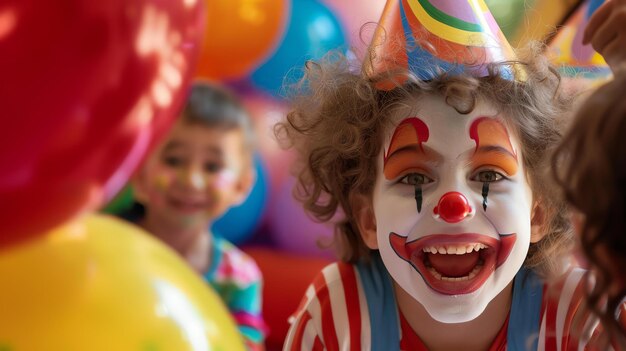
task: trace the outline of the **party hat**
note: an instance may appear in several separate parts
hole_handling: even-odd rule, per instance
[[[568,20],[559,30],[558,34],[551,40],[548,50],[548,54],[552,62],[559,67],[560,73],[567,77],[582,78],[600,82],[609,79],[612,73],[606,62],[600,54],[594,50],[590,44],[584,45],[582,40],[587,23],[590,17],[598,6],[598,1],[586,1]]]
[[[483,0],[388,0],[370,47],[370,59],[365,63],[368,74],[372,76],[395,69],[409,70],[419,78],[426,81],[442,74],[455,74],[466,72],[479,78],[488,74],[487,67],[488,63],[515,60],[515,54]],[[502,74],[509,79],[515,78],[519,79],[522,75],[517,68],[503,68]]]

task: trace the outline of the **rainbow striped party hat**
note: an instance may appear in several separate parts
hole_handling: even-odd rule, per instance
[[[369,60],[365,64],[366,71],[370,77],[394,69],[409,70],[422,80],[428,80],[443,74],[457,74],[466,72],[478,77],[487,76],[487,63],[515,60],[515,54],[483,0],[388,0],[369,49]],[[520,78],[522,74],[513,70],[509,65],[502,73],[508,79]]]

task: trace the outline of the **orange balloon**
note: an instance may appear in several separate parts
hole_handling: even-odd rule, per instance
[[[197,73],[198,77],[221,80],[239,78],[245,76],[271,54],[279,43],[285,30],[288,13],[286,0],[206,0],[208,15],[206,28]]]

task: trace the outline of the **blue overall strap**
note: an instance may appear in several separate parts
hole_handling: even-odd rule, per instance
[[[540,319],[543,294],[543,282],[532,270],[523,268],[517,273],[514,281],[512,302],[507,333],[507,351],[522,351],[537,350],[540,325]]]
[[[375,254],[371,261],[367,263],[360,263],[356,265],[368,307],[371,329],[371,351],[387,351],[399,349],[400,335],[398,321],[397,308],[391,280],[379,254]]]

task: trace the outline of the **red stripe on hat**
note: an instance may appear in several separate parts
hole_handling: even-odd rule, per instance
[[[405,9],[405,13],[415,39],[418,43],[424,43],[427,45],[418,45],[423,49],[440,59],[451,63],[470,64],[476,64],[480,65],[486,63],[486,50],[481,47],[473,47],[460,44],[446,40],[431,32],[420,22],[412,11],[410,6],[407,0],[402,0],[402,5]]]
[[[408,57],[406,51],[406,40],[400,17],[400,9],[397,3],[393,1],[387,1],[369,49],[369,59],[365,60],[366,70],[369,76],[375,76],[378,74],[382,74],[394,69],[408,69]],[[388,80],[377,83],[376,88],[384,90],[390,90],[396,87],[393,81]],[[402,84],[405,78],[401,76],[396,76],[397,83]]]
[[[361,315],[358,292],[358,288],[354,268],[350,265],[344,263],[338,264],[339,272],[342,280],[350,331],[350,350],[361,351]]]

